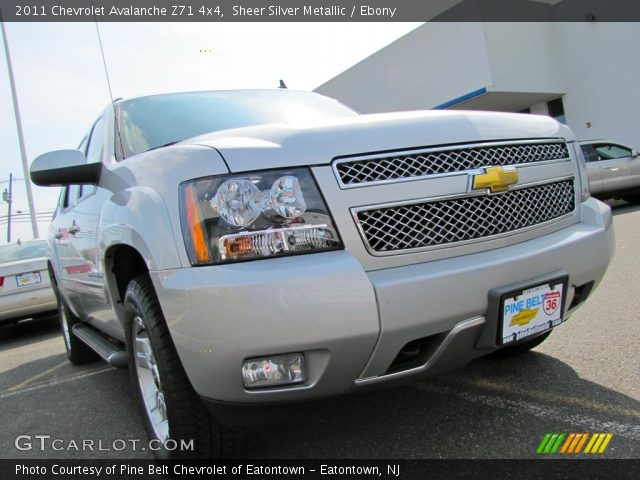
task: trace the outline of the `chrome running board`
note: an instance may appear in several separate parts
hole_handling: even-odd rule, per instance
[[[119,368],[126,368],[128,365],[128,356],[126,350],[110,341],[96,329],[85,323],[77,323],[72,328],[72,333],[91,348],[104,360],[110,365]]]

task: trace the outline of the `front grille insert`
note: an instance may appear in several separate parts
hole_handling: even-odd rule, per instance
[[[574,179],[568,179],[561,181],[528,187],[497,194],[474,196],[358,211],[356,216],[366,243],[371,251],[381,253],[436,246],[481,239],[538,225],[565,216],[575,210]]]
[[[342,186],[353,186],[376,182],[398,181],[438,174],[461,172],[491,166],[506,166],[556,160],[566,160],[570,158],[566,142],[553,142],[524,143],[514,144],[495,144],[454,148],[444,150],[440,149],[422,150],[410,152],[400,152],[354,160],[346,159],[335,162],[334,167]]]

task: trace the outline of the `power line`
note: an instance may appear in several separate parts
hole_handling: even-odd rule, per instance
[[[26,222],[30,222],[32,220],[29,218],[23,218],[21,219],[12,219],[11,222],[12,225],[16,223]],[[37,217],[36,220],[40,222],[51,222],[53,218],[51,217]],[[5,219],[1,220],[0,221],[0,225],[8,225],[9,221]]]
[[[0,220],[7,220],[10,218],[13,220],[15,219],[19,219],[30,218],[30,214],[22,214],[16,215],[12,214],[11,216],[6,215],[0,216]],[[37,213],[36,216],[38,218],[52,218],[54,214],[52,213]]]
[[[20,178],[15,177],[14,176],[12,180],[4,180],[0,181],[0,184],[8,183],[12,181],[24,181],[24,178]]]
[[[36,214],[41,213],[54,213],[56,209],[40,209],[35,211]],[[12,211],[12,215],[29,215],[31,212],[27,210],[23,211],[24,210],[17,210],[14,214]]]
[[[12,219],[11,221],[11,225],[18,223],[28,223],[32,220],[29,218],[25,218],[21,219]],[[36,221],[43,223],[49,223],[53,220],[52,218],[42,217],[37,217]],[[7,225],[9,224],[8,220],[0,220],[0,225]]]
[[[27,224],[31,223],[31,219],[25,219],[21,220],[12,220],[11,224],[13,225],[20,224]],[[50,221],[42,219],[38,219],[36,220],[40,223],[50,223]],[[4,226],[9,224],[5,221],[0,221],[0,226]]]
[[[20,211],[19,213],[14,213],[12,212],[10,216],[12,218],[28,217],[32,214],[29,212],[24,212]],[[40,211],[36,211],[35,215],[53,215],[55,212],[55,210],[44,210]],[[0,215],[0,219],[5,219],[9,217],[9,215]]]
[[[25,218],[29,218],[31,214],[12,214],[11,217],[13,219],[18,218],[16,219]],[[42,213],[38,213],[37,212],[36,217],[52,217],[54,213],[48,213],[44,212]],[[9,218],[9,216],[7,215],[2,215],[0,218],[1,219],[5,220]]]
[[[23,222],[29,222],[32,220],[29,218],[24,217],[26,218],[15,219],[11,218],[11,224]],[[40,222],[51,222],[53,219],[53,217],[36,217],[36,220]],[[2,219],[1,221],[0,219],[0,224],[5,225],[9,223],[8,219]]]

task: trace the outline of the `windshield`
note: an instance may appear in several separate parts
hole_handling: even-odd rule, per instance
[[[47,243],[44,239],[40,241],[28,242],[17,244],[13,244],[0,246],[0,263],[6,263],[14,261],[40,257],[44,257],[48,256]]]
[[[222,91],[183,93],[151,96],[125,101],[118,104],[118,122],[121,135],[124,158],[155,148],[180,141],[209,132],[269,123],[287,123],[312,121],[336,117],[353,116],[357,113],[333,99],[309,92],[281,90],[263,90],[261,91]]]

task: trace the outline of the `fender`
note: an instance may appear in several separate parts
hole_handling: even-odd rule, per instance
[[[184,147],[176,146],[142,154],[103,170],[100,182],[101,192],[104,196],[97,227],[97,247],[100,266],[104,275],[104,292],[113,312],[115,322],[107,321],[100,327],[117,336],[121,333],[122,306],[114,276],[110,270],[106,254],[113,246],[128,246],[139,253],[149,271],[172,270],[190,266],[183,242],[178,204],[178,190],[181,182],[204,176],[229,173],[226,165],[218,152],[211,147],[193,146]]]
[[[103,207],[98,224],[98,239],[102,259],[104,263],[104,252],[114,245],[128,245],[140,253],[150,271],[167,269],[180,268],[181,264],[177,250],[176,239],[174,235],[174,229],[166,205],[158,193],[150,187],[144,186],[137,186],[115,194],[111,198]]]

